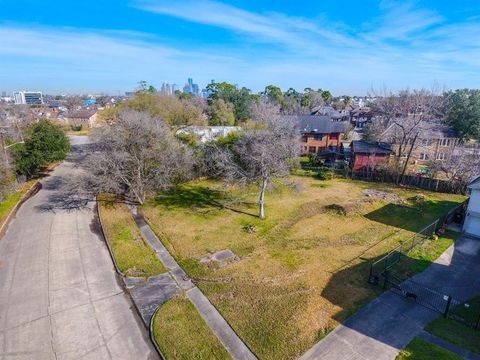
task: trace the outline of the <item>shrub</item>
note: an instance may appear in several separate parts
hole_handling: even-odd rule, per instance
[[[64,160],[70,149],[70,142],[61,128],[57,125],[53,124],[47,120],[42,120],[30,126],[27,130],[27,136],[25,143],[16,145],[10,149],[16,165],[16,171],[18,175],[24,175],[28,177],[32,177],[42,170],[52,162]]]

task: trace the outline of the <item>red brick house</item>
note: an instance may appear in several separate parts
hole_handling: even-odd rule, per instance
[[[301,133],[300,146],[301,154],[318,153],[327,150],[336,151],[340,151],[342,137],[345,133],[347,128],[347,122],[339,121],[333,121],[329,116],[309,115],[303,116],[287,116],[294,121],[296,129]]]
[[[351,145],[352,163],[352,169],[354,172],[365,171],[371,171],[380,166],[386,164],[389,160],[390,156],[393,152],[391,145],[385,142],[379,142],[359,140],[355,141],[352,141]]]

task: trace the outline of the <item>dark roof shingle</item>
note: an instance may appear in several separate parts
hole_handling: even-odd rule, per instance
[[[393,151],[391,145],[385,142],[380,142],[360,140],[356,140],[352,142],[353,153],[382,154],[391,154]]]
[[[321,115],[294,115],[292,116],[285,116],[285,117],[294,121],[295,127],[302,133],[320,133],[324,134],[333,133],[345,133],[348,122],[334,122],[329,116]]]

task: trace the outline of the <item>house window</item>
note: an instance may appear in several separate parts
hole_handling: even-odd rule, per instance
[[[436,157],[437,160],[446,160],[447,158],[447,154],[445,153],[438,153]]]
[[[321,134],[314,134],[313,137],[314,140],[322,140],[323,135]]]
[[[314,146],[310,146],[308,150],[309,153],[315,153],[316,151],[316,147]]]
[[[307,142],[308,140],[308,136],[307,135],[303,135],[301,138],[302,143],[303,142]]]
[[[429,160],[429,155],[425,153],[421,153],[420,156],[420,160],[425,160],[423,161],[428,160]]]
[[[432,144],[432,139],[423,139],[422,141],[422,145],[425,146],[431,146]]]
[[[440,146],[445,146],[445,147],[450,145],[451,140],[449,139],[440,139]]]

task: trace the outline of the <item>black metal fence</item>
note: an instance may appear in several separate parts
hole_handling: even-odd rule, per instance
[[[453,297],[449,294],[445,294],[418,283],[411,279],[402,279],[394,271],[387,271],[380,274],[384,279],[383,286],[390,289],[395,293],[407,299],[441,314],[445,317],[451,319],[476,330],[480,330],[480,298],[476,298],[469,301],[463,302]]]
[[[438,228],[439,224],[439,218],[406,240],[400,243],[400,245],[381,258],[373,262],[370,267],[369,282],[376,285],[380,282],[380,275],[392,268],[405,258],[412,249],[422,244],[433,235]]]
[[[382,285],[384,290],[390,289],[395,293],[405,298],[442,314],[443,316],[461,323],[476,330],[480,330],[480,297],[467,302],[463,302],[455,298],[450,294],[445,294],[416,282],[411,279],[402,277],[400,274],[394,271],[395,266],[408,257],[408,253],[431,237],[443,224],[450,223],[453,219],[455,212],[467,204],[464,203],[448,212],[443,219],[439,219],[429,225],[402,243],[397,247],[381,258],[371,263],[368,282],[374,285]]]

